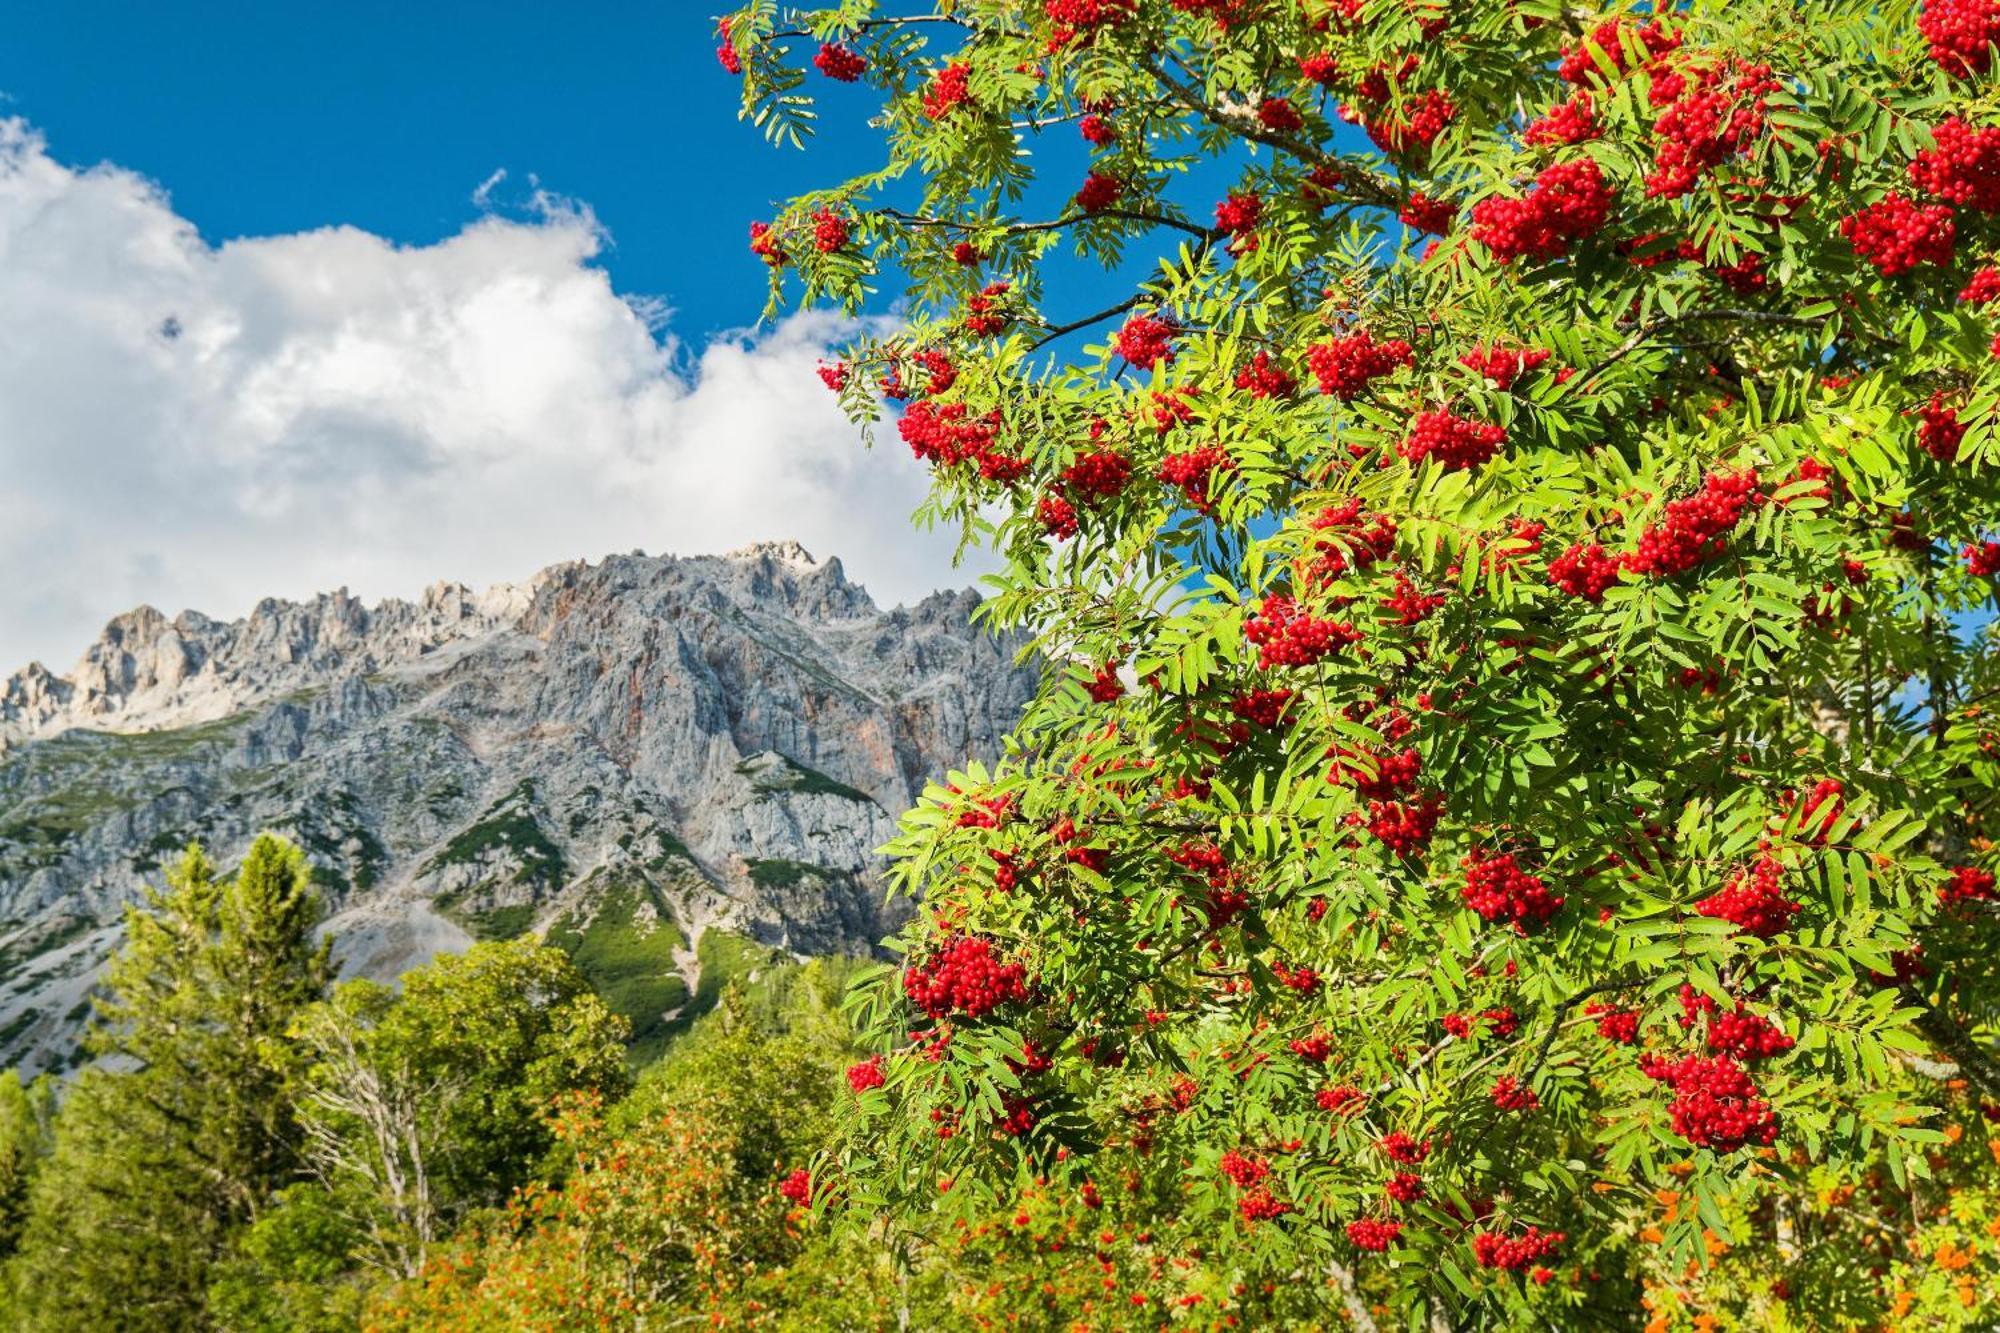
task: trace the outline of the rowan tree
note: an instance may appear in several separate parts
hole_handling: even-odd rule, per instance
[[[1995,632],[2000,139],[1993,0],[1730,0],[1591,11],[1540,0],[979,0],[796,7],[759,0],[720,22],[718,58],[774,140],[804,142],[820,96],[864,103],[886,150],[880,169],[795,199],[750,229],[777,308],[904,294],[897,331],[861,339],[820,374],[857,420],[887,421],[935,479],[923,513],[1004,561],[982,615],[1031,633],[1046,676],[1003,761],[928,791],[893,848],[897,883],[926,906],[897,943],[906,960],[862,994],[880,1056],[858,1079],[854,1133],[820,1168],[826,1190],[938,1234],[1020,1197],[1158,1194],[1181,1245],[1104,1295],[1200,1323],[1303,1271],[1326,1276],[1326,1309],[1467,1322],[1631,1317],[1723,1251],[1754,1255],[1754,1282],[1715,1288],[1716,1311],[1757,1324],[1785,1303],[1826,1322],[1883,1318],[1896,1294],[1862,1221],[1827,1213],[1829,1245],[1807,1252],[1799,1217],[1826,1178],[1874,1183],[1925,1216],[1950,1201],[1925,1179],[1951,1133],[1984,1150],[1980,1104],[1996,1105]]]

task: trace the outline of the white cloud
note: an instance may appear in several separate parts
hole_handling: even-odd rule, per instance
[[[884,603],[971,581],[949,567],[949,537],[911,531],[924,477],[893,436],[866,451],[811,371],[840,322],[814,313],[683,358],[657,328],[659,306],[618,296],[593,260],[605,238],[587,210],[540,194],[541,216],[525,221],[486,217],[439,244],[406,248],[349,227],[207,245],[152,182],[113,166],[80,171],[55,161],[23,122],[0,120],[0,568],[0,675],[34,657],[62,669],[110,615],[142,602],[237,616],[264,595],[295,597],[342,585],[363,596],[408,595],[442,577],[478,584],[520,577],[554,561],[636,548],[692,554],[791,536],[820,556],[837,555]]]

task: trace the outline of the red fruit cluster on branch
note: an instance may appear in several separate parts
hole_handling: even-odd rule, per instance
[[[1650,1056],[1641,1061],[1641,1070],[1649,1077],[1667,1084],[1675,1091],[1669,1109],[1673,1130],[1692,1144],[1726,1154],[1748,1145],[1769,1146],[1777,1136],[1777,1117],[1747,1073],[1728,1055],[1705,1057],[1689,1055],[1675,1062]]]
[[[1477,467],[1491,460],[1507,442],[1506,430],[1499,425],[1460,417],[1447,410],[1420,411],[1413,417],[1410,431],[1398,448],[1399,455],[1414,463],[1433,456],[1447,470],[1463,470]]]
[[[1640,1017],[1638,1013],[1607,1002],[1593,1001],[1584,1009],[1585,1015],[1597,1018],[1596,1029],[1600,1036],[1615,1043],[1629,1045],[1637,1041]]]
[[[1319,511],[1310,522],[1313,530],[1321,535],[1314,540],[1311,577],[1318,582],[1337,577],[1349,568],[1364,569],[1393,554],[1397,533],[1395,521],[1386,515],[1365,511],[1359,498],[1352,498]]]
[[[1360,1250],[1379,1253],[1387,1251],[1398,1238],[1403,1226],[1399,1221],[1361,1218],[1348,1223],[1345,1229],[1348,1239]]]
[[[1406,1172],[1396,1172],[1385,1186],[1385,1194],[1394,1202],[1405,1204],[1421,1201],[1426,1195],[1425,1188],[1419,1176]]]
[[[1983,306],[2000,297],[2000,269],[1989,265],[1977,269],[1957,295],[1958,302],[1978,307]]]
[[[1550,583],[1572,596],[1593,602],[1601,601],[1605,591],[1617,583],[1622,563],[1618,557],[1609,554],[1597,543],[1579,543],[1572,546],[1549,564],[1548,573]]]
[[[1511,391],[1524,374],[1532,372],[1548,361],[1553,354],[1548,350],[1539,348],[1511,348],[1497,344],[1473,349],[1460,357],[1460,363],[1478,374],[1493,387],[1503,391]]]
[[[1432,198],[1419,191],[1413,191],[1398,213],[1399,220],[1414,230],[1442,237],[1449,236],[1457,214],[1457,205],[1449,199]]]
[[[1233,1148],[1223,1153],[1218,1163],[1219,1170],[1238,1187],[1248,1189],[1269,1176],[1269,1165],[1260,1158],[1250,1157]]]
[[[1933,129],[1935,148],[1919,153],[1907,168],[1912,183],[1919,189],[1950,202],[1988,213],[2000,212],[2000,127],[1974,128],[1955,115]]]
[[[1549,893],[1542,879],[1520,870],[1512,853],[1489,855],[1473,851],[1460,862],[1466,873],[1461,895],[1465,905],[1491,924],[1511,924],[1522,934],[1545,923],[1559,911],[1566,899]]]
[[[1523,141],[1530,146],[1574,145],[1597,137],[1602,132],[1596,121],[1594,103],[1589,93],[1580,91],[1529,123],[1523,131]]]
[[[1076,205],[1086,213],[1093,214],[1100,213],[1114,206],[1124,192],[1124,182],[1113,175],[1094,171],[1089,173],[1074,198]]]
[[[1434,88],[1406,98],[1399,109],[1383,101],[1363,112],[1351,110],[1342,112],[1345,118],[1359,121],[1372,142],[1387,156],[1419,162],[1426,157],[1430,148],[1456,117],[1457,108],[1447,92]]]
[[[718,22],[715,32],[721,43],[716,50],[717,62],[732,76],[741,75],[743,68],[741,60],[731,38],[731,22],[727,17]]]
[[[1099,503],[1115,499],[1123,492],[1131,477],[1131,464],[1123,454],[1114,449],[1104,449],[1080,456],[1060,474],[1060,484],[1079,501]]]
[[[1393,339],[1377,344],[1365,329],[1349,335],[1312,345],[1307,352],[1308,364],[1321,392],[1347,402],[1359,397],[1373,381],[1414,363],[1413,349],[1405,340]]]
[[[1011,289],[1011,283],[1001,281],[989,284],[979,292],[968,298],[965,325],[967,332],[982,337],[998,334],[1006,327],[1009,317],[1002,308],[1002,300]]]
[[[784,265],[787,257],[779,242],[775,229],[768,223],[757,221],[749,225],[749,247],[752,253],[757,255],[768,265],[775,268]]]
[[[1796,812],[1799,828],[1798,837],[1812,845],[1825,845],[1845,809],[1843,784],[1838,779],[1822,779],[1797,803]]]
[[[1092,113],[1084,116],[1078,123],[1079,134],[1089,143],[1098,147],[1105,147],[1117,142],[1118,132],[1114,123],[1102,115]]]
[[[939,406],[926,400],[912,405],[898,424],[899,433],[918,459],[945,466],[974,461],[982,478],[1003,483],[1017,480],[1027,469],[1026,461],[1000,452],[996,444],[1001,420],[996,410],[974,419],[962,402]]]
[[[924,112],[929,119],[936,121],[944,119],[959,107],[971,101],[969,82],[971,67],[967,62],[952,61],[937,71],[927,85],[922,98]]]
[[[1765,127],[1766,97],[1780,88],[1767,65],[1727,61],[1656,74],[1650,96],[1655,105],[1668,104],[1652,127],[1662,140],[1656,151],[1655,168],[1646,178],[1647,197],[1678,198],[1692,190],[1702,173],[1746,149]]]
[[[1286,709],[1295,695],[1291,689],[1259,689],[1251,690],[1230,700],[1230,710],[1233,715],[1260,728],[1268,729],[1275,728],[1283,720]]]
[[[1235,386],[1259,399],[1284,399],[1292,397],[1296,393],[1297,385],[1295,378],[1266,351],[1260,351],[1236,374]]]
[[[1413,791],[1421,777],[1421,757],[1415,749],[1407,748],[1399,753],[1379,753],[1371,750],[1350,748],[1343,745],[1329,750],[1329,756],[1334,760],[1325,779],[1331,784],[1351,786],[1361,800],[1380,801],[1393,799]]]
[[[814,57],[813,64],[826,77],[842,82],[855,82],[868,68],[866,58],[839,43],[828,43],[822,45]]]
[[[1065,27],[1079,30],[1118,25],[1130,20],[1136,12],[1136,0],[1045,0],[1044,12],[1052,22]]]
[[[1393,1161],[1405,1165],[1413,1166],[1420,1165],[1428,1156],[1432,1147],[1428,1140],[1419,1143],[1401,1130],[1393,1131],[1379,1140],[1378,1145],[1383,1153]]]
[[[845,248],[850,238],[850,227],[847,219],[830,210],[822,209],[811,215],[814,226],[814,245],[819,252],[825,254],[835,253]]]
[[[1036,513],[1038,521],[1043,530],[1060,541],[1075,536],[1080,529],[1075,508],[1062,496],[1048,495],[1039,500]]]
[[[809,1202],[812,1191],[812,1181],[809,1171],[804,1168],[796,1168],[778,1186],[779,1193],[784,1197],[802,1206]]]
[[[2000,4],[1992,0],[1925,0],[1916,25],[1920,34],[1928,43],[1930,58],[1949,74],[1960,76],[1986,73],[1990,65],[1990,47],[2000,40]]]
[[[1665,508],[1664,521],[1643,531],[1637,551],[1625,558],[1625,567],[1635,573],[1656,577],[1666,577],[1682,573],[1723,552],[1728,535],[1736,527],[1757,488],[1756,474],[1748,470],[1734,473],[1718,471],[1706,474],[1702,489],[1694,495],[1670,502]]]
[[[1739,1000],[1730,1013],[1722,1013],[1715,999],[1684,983],[1680,992],[1682,1015],[1679,1021],[1683,1029],[1691,1029],[1707,1019],[1707,1049],[1748,1063],[1784,1053],[1794,1048],[1795,1042],[1768,1019],[1751,1011]]]
[[[1232,192],[1215,208],[1216,227],[1236,237],[1239,242],[1249,239],[1254,246],[1254,239],[1251,235],[1262,219],[1263,203],[1262,197],[1254,192]]]
[[[1744,932],[1768,939],[1786,930],[1803,905],[1785,897],[1782,884],[1783,866],[1774,858],[1765,854],[1748,871],[1736,871],[1723,888],[1696,903],[1695,909],[1699,915],[1731,922]]]
[[[1622,35],[1627,26],[1618,20],[1608,20],[1598,25],[1586,39],[1563,53],[1557,72],[1562,80],[1575,84],[1586,84],[1594,75],[1603,76],[1603,62],[1608,63],[1615,74],[1626,71],[1626,53]],[[1656,19],[1632,30],[1632,35],[1648,55],[1656,58],[1678,48],[1682,39],[1677,33],[1670,33]]]
[[[850,1065],[846,1071],[846,1079],[852,1091],[857,1095],[871,1089],[883,1086],[885,1081],[881,1055],[875,1055],[866,1060]]]
[[[1114,702],[1125,694],[1125,688],[1118,675],[1116,663],[1105,663],[1098,668],[1086,685],[1086,692],[1093,701],[1101,704]]]
[[[1840,221],[1839,230],[1858,254],[1885,276],[1897,276],[1921,264],[1949,265],[1953,258],[1957,229],[1948,204],[1919,205],[1900,192],[1893,192],[1880,201]]]
[[[1993,901],[1996,897],[1996,877],[1994,872],[1967,865],[1954,868],[1947,883],[1938,889],[1940,903],[1948,905],[1970,901]]]
[[[1566,1240],[1563,1232],[1544,1232],[1531,1225],[1524,1232],[1512,1236],[1492,1231],[1482,1231],[1473,1236],[1472,1247],[1476,1262],[1482,1267],[1518,1273],[1549,1255]]]
[[[1373,801],[1369,803],[1366,825],[1369,832],[1395,855],[1407,857],[1420,852],[1428,845],[1443,811],[1442,798],[1433,792],[1409,801]]]
[[[1986,540],[1966,545],[1962,552],[1967,572],[1974,577],[1987,577],[2000,576],[2000,542]]]
[[[1343,1114],[1364,1104],[1367,1099],[1366,1094],[1351,1085],[1340,1085],[1319,1090],[1315,1095],[1315,1103],[1322,1110],[1335,1115]]]
[[[1522,1084],[1513,1075],[1501,1075],[1489,1091],[1490,1098],[1496,1108],[1505,1111],[1530,1111],[1540,1108],[1539,1098],[1532,1088]]]
[[[1361,636],[1349,622],[1337,622],[1313,616],[1301,610],[1291,598],[1273,594],[1262,599],[1256,612],[1245,620],[1245,637],[1260,648],[1259,667],[1265,669],[1312,665],[1338,649],[1358,642]]]
[[[1926,453],[1941,462],[1950,462],[1955,459],[1965,432],[1965,426],[1959,419],[1955,407],[1944,390],[1936,390],[1923,408],[1918,409],[1919,425],[1916,441]]]
[[[1419,625],[1449,601],[1448,593],[1422,593],[1401,569],[1395,572],[1393,590],[1381,599],[1380,605],[1398,625],[1409,627]]]
[[[1543,261],[1565,254],[1575,242],[1595,234],[1607,223],[1617,195],[1594,161],[1586,158],[1549,166],[1539,173],[1527,195],[1520,199],[1488,198],[1473,207],[1471,236],[1487,247],[1502,264],[1524,256]]]
[[[1257,109],[1257,119],[1268,130],[1284,133],[1295,131],[1303,127],[1303,120],[1293,103],[1286,98],[1274,97],[1262,100]]]
[[[1172,364],[1176,354],[1172,341],[1179,329],[1169,321],[1146,315],[1133,315],[1122,327],[1116,338],[1115,349],[1120,356],[1138,368],[1149,370],[1160,364]]]
[[[903,980],[905,994],[916,1007],[933,1019],[959,1013],[975,1019],[1002,1005],[1028,999],[1025,968],[1017,962],[1002,962],[989,940],[974,936],[959,936],[949,941],[922,965],[906,969]]]
[[[1157,472],[1158,479],[1179,488],[1189,506],[1199,512],[1208,513],[1213,505],[1209,487],[1216,473],[1232,471],[1235,467],[1234,459],[1219,445],[1204,445],[1194,450],[1166,455]]]

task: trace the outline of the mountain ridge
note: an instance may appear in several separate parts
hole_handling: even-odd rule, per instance
[[[538,929],[584,958],[615,958],[636,1027],[654,1031],[702,992],[710,954],[866,952],[890,925],[875,852],[926,781],[997,750],[1035,682],[1017,639],[994,639],[971,626],[977,594],[951,591],[884,611],[831,560],[779,541],[713,557],[622,555],[553,565],[525,581],[476,592],[454,583],[368,606],[342,591],[295,603],[269,599],[236,621],[140,608],[114,619],[65,676],[31,665],[0,686],[0,981],[0,1062],[66,1063],[98,965],[119,939],[118,914],[190,839],[229,860],[265,827],[296,838],[316,862],[344,970],[383,979],[476,937]]]

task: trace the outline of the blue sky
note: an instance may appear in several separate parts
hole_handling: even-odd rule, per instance
[[[968,583],[976,571],[949,566],[950,537],[910,531],[925,479],[895,438],[865,451],[811,371],[849,331],[823,313],[750,329],[764,303],[764,269],[746,250],[746,227],[783,197],[875,165],[867,91],[818,81],[826,132],[807,154],[773,149],[735,115],[735,85],[716,65],[709,7],[672,0],[573,7],[539,3],[147,4],[68,0],[15,10],[0,55],[0,408],[0,673],[37,658],[61,671],[112,615],[142,603],[236,617],[267,595],[296,598],[345,585],[361,596],[409,595],[442,578],[483,586],[565,560],[631,549],[693,553],[788,537],[842,560],[885,603]]]
[[[734,85],[714,61],[709,6],[677,0],[574,6],[513,2],[347,0],[341,4],[65,2],[17,8],[0,51],[1,110],[24,117],[47,136],[52,153],[70,163],[114,162],[157,180],[209,242],[346,223],[400,242],[429,244],[454,234],[477,214],[471,194],[497,170],[509,173],[492,202],[519,205],[536,177],[544,189],[588,204],[615,242],[600,260],[621,292],[661,296],[676,309],[675,332],[690,339],[751,322],[762,305],[761,268],[743,247],[746,225],[783,196],[867,165],[871,146],[858,130],[869,94],[817,80],[829,129],[809,156],[774,150],[735,116]]]

